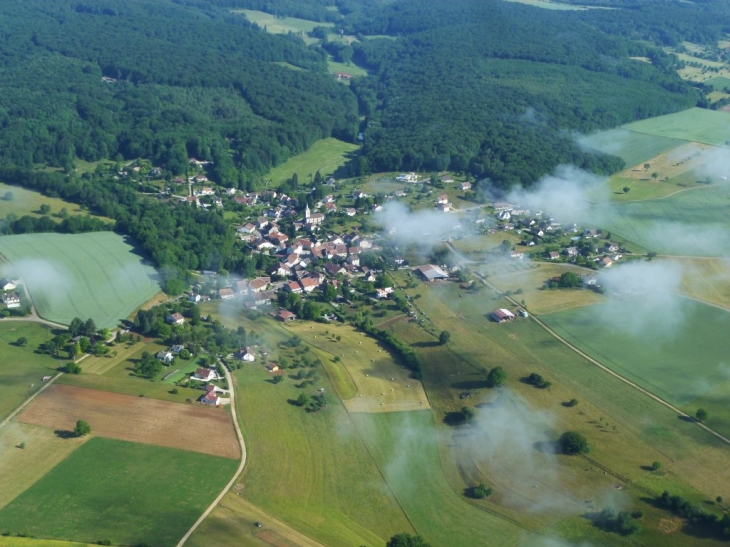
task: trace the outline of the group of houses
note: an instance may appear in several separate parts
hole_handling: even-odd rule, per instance
[[[10,279],[4,278],[0,280],[0,291],[2,291],[0,298],[4,307],[8,309],[20,308],[21,304],[20,295],[16,292],[17,286],[17,282]]]

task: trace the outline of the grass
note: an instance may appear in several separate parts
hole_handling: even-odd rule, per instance
[[[686,270],[681,289],[683,293],[691,297],[730,309],[730,261],[721,259],[685,259],[680,262]]]
[[[689,190],[661,199],[614,204],[612,212],[602,223],[602,228],[611,232],[614,238],[631,241],[643,248],[670,255],[695,256],[730,256],[730,248],[718,242],[717,238],[728,226],[727,208],[730,203],[730,184],[718,184]]]
[[[358,66],[353,63],[346,64],[337,62],[333,60],[330,55],[328,59],[328,71],[333,74],[340,72],[344,72],[349,74],[352,76],[367,76],[368,74],[367,70]]]
[[[66,209],[69,216],[80,215],[88,215],[89,213],[83,210],[76,204],[57,198],[47,197],[37,192],[20,187],[8,185],[4,183],[0,183],[0,218],[5,218],[11,213],[19,218],[25,215],[36,217],[44,216],[40,213],[40,206],[46,204],[51,208],[49,215],[52,216],[57,215],[62,209]],[[13,199],[9,200],[3,199],[7,192],[12,192]],[[107,222],[112,222],[112,220],[105,217],[98,217]],[[61,218],[54,218],[55,222],[60,222]]]
[[[0,421],[32,394],[42,386],[41,377],[48,375],[53,375],[59,363],[48,355],[38,354],[34,351],[40,344],[49,340],[53,335],[48,327],[33,323],[17,321],[8,321],[0,323],[0,390]],[[19,347],[13,343],[21,337],[25,337],[28,341],[27,347]]]
[[[639,201],[664,198],[683,190],[690,188],[701,187],[701,183],[691,180],[687,177],[682,177],[683,180],[664,180],[664,177],[655,179],[649,178],[641,178],[625,176],[620,174],[610,178],[607,182],[610,193],[610,200],[616,202]],[[630,189],[628,193],[622,191],[626,186]]]
[[[305,152],[291,158],[285,163],[274,168],[265,176],[275,184],[289,180],[296,172],[301,184],[309,184],[309,174],[313,176],[318,169],[322,176],[326,177],[334,175],[338,169],[347,163],[358,146],[333,138],[326,138],[316,142]]]
[[[135,544],[143,542],[159,546],[173,546],[219,492],[236,469],[236,461],[184,451],[99,438],[92,438],[12,502],[0,510],[0,529],[13,533],[26,532],[34,536],[89,542],[109,539],[113,544]]]
[[[90,547],[90,544],[53,540],[37,539],[33,538],[19,537],[0,536],[0,547]]]
[[[574,495],[581,504],[585,499],[602,500],[600,507],[614,497],[601,487],[602,472],[586,472],[592,465],[582,465],[573,459],[560,458],[544,466],[531,443],[566,430],[580,431],[588,438],[593,459],[629,480],[622,490],[625,505],[645,511],[644,531],[636,539],[647,544],[664,545],[667,537],[658,531],[659,519],[668,517],[642,501],[648,491],[658,495],[666,487],[700,503],[730,489],[730,472],[725,464],[727,447],[653,400],[638,394],[634,389],[590,364],[549,335],[530,319],[499,325],[486,320],[484,313],[507,304],[503,301],[483,298],[458,299],[458,283],[431,284],[422,284],[407,292],[423,294],[416,304],[426,313],[425,329],[408,322],[394,323],[391,328],[397,335],[415,346],[424,367],[424,382],[437,418],[442,466],[451,486],[458,491],[480,481],[495,485],[495,498],[487,501],[487,506],[535,529],[576,542],[604,543],[606,538],[579,517],[588,507],[577,512],[556,510],[565,506],[563,495]],[[465,431],[454,430],[441,422],[445,416],[467,404],[485,409],[476,417],[480,428],[507,424],[501,438],[523,438],[523,448],[512,454],[533,461],[514,474],[500,467],[506,456],[489,449],[489,441],[471,443]],[[498,364],[506,368],[511,396],[496,394],[485,388],[486,370]],[[552,382],[552,387],[541,391],[518,380],[532,372],[538,372]],[[664,462],[665,479],[659,480],[641,468],[656,460]],[[452,340],[447,347],[429,344],[440,329],[450,330]],[[696,545],[699,538],[678,534],[671,538],[675,545]],[[575,397],[580,405],[570,410],[560,404]],[[556,484],[542,483],[552,473],[561,479]],[[627,540],[611,535],[610,544],[621,544]],[[473,397],[463,400],[458,395],[469,390]]]
[[[55,434],[51,429],[11,421],[0,430],[0,494],[0,509],[6,505],[31,486],[85,442],[88,438],[74,439],[63,439]]]
[[[0,253],[11,263],[12,267],[25,281],[38,314],[49,320],[67,324],[75,317],[93,318],[98,328],[113,327],[129,316],[132,311],[149,299],[159,291],[157,275],[153,268],[145,264],[123,237],[109,231],[71,235],[50,233],[15,235],[0,238]]]
[[[235,9],[231,12],[245,15],[248,20],[257,24],[268,32],[273,34],[302,33],[305,42],[310,43],[318,43],[318,39],[310,38],[305,35],[317,26],[329,27],[333,27],[334,23],[319,22],[291,17],[282,17],[269,14],[261,11],[239,9]]]
[[[616,314],[628,314],[637,308],[654,305],[652,301],[637,297],[585,309],[572,310],[544,316],[543,320],[566,339],[604,364],[676,406],[683,406],[727,381],[726,365],[725,334],[730,326],[730,313],[676,296],[665,296],[661,307],[655,308],[655,315],[671,313],[673,319],[653,317],[653,325],[639,329],[634,321],[628,321],[626,328],[634,331],[629,333],[615,324]],[[726,425],[730,431],[730,420]]]
[[[584,144],[592,148],[621,157],[629,167],[645,163],[652,158],[685,143],[682,139],[653,135],[642,132],[628,130],[623,127],[597,133],[584,138]]]
[[[702,143],[717,146],[721,146],[730,140],[730,124],[728,124],[728,114],[721,112],[698,108],[692,108],[678,113],[655,117],[627,124],[624,128],[635,132],[662,137]]]
[[[705,83],[711,86],[717,91],[724,91],[725,88],[730,88],[730,78],[726,77],[716,77],[710,79]]]

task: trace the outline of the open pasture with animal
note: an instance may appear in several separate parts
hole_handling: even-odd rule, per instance
[[[53,430],[43,427],[11,421],[0,429],[0,509],[6,505],[32,485],[84,443],[88,438],[64,439],[55,434]]]
[[[16,321],[0,322],[0,421],[28,397],[43,385],[42,377],[55,375],[59,362],[47,355],[35,353],[35,349],[41,344],[49,340],[53,335],[49,327],[35,323]]]
[[[0,511],[0,529],[12,534],[25,533],[37,537],[74,540],[90,543],[109,540],[111,544],[134,545],[142,543],[163,547],[173,546],[220,491],[236,470],[237,461],[197,453],[97,437],[93,437],[27,490]],[[210,436],[204,435],[199,439],[205,443]]]
[[[328,371],[335,368],[344,368],[347,376],[355,385],[355,394],[343,397],[345,406],[351,412],[385,412],[426,409],[430,407],[421,382],[410,378],[410,374],[389,351],[375,340],[349,326],[341,325],[326,325],[318,323],[304,323],[287,329],[299,335],[304,341],[316,347],[323,353],[322,358]],[[342,396],[343,389],[338,388],[338,393]]]
[[[693,108],[676,113],[660,116],[626,124],[623,128],[640,133],[673,139],[679,139],[687,141],[698,142],[710,145],[721,146],[730,140],[730,120],[727,113],[712,110],[697,108]]]
[[[19,414],[18,421],[51,428],[63,432],[71,432],[78,419],[83,419],[89,423],[94,434],[103,437],[182,449],[234,459],[241,456],[229,413],[221,408],[205,408],[197,404],[175,404],[151,399],[63,385],[54,385],[49,388]]]
[[[158,275],[152,267],[147,265],[124,238],[111,232],[97,232],[71,235],[52,233],[28,234],[0,237],[0,253],[11,263],[10,268],[22,277],[28,288],[34,305],[39,315],[48,320],[68,324],[75,317],[92,318],[98,327],[113,327],[159,291]]]
[[[278,184],[289,179],[296,173],[301,184],[310,182],[309,175],[314,176],[318,170],[323,177],[328,177],[333,175],[350,160],[353,153],[358,147],[354,144],[344,142],[334,138],[327,138],[315,142],[307,151],[292,157],[287,161],[271,170],[266,176],[274,184]]]

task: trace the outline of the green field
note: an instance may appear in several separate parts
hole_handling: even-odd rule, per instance
[[[726,88],[730,88],[730,78],[724,77],[715,77],[704,83],[711,86],[717,91],[722,91]]]
[[[611,232],[615,238],[631,241],[645,249],[668,255],[730,257],[730,245],[724,236],[730,224],[730,219],[727,214],[730,203],[730,184],[720,184],[711,186],[689,189],[661,199],[613,204],[611,211],[601,221],[601,227]]]
[[[293,174],[297,173],[300,183],[309,183],[309,175],[314,176],[318,169],[323,177],[334,175],[336,171],[350,160],[354,152],[358,149],[357,145],[348,143],[332,138],[326,138],[316,142],[305,152],[291,158],[285,163],[274,168],[265,176],[276,185],[291,178]]]
[[[161,547],[174,545],[220,491],[233,474],[237,466],[237,461],[190,452],[99,438],[92,438],[30,488],[0,511],[0,530],[53,539],[66,539],[90,543],[108,539],[114,544],[147,544]]]
[[[48,375],[54,375],[60,363],[48,355],[35,353],[38,346],[52,338],[53,334],[49,328],[35,323],[16,321],[5,321],[0,323],[0,391],[0,421],[28,397],[42,386],[41,377]],[[20,347],[14,344],[18,339],[24,337],[28,340],[26,347]]]
[[[10,268],[23,278],[30,292],[33,303],[39,315],[48,320],[68,324],[74,317],[93,318],[98,328],[113,327],[126,318],[138,307],[159,291],[157,274],[153,268],[145,264],[123,237],[109,231],[71,235],[50,233],[6,236],[0,238],[0,252],[11,264]]]
[[[629,167],[643,163],[658,155],[684,143],[682,139],[653,135],[636,131],[632,131],[622,128],[617,128],[588,136],[582,141],[585,146],[607,153],[621,157]]]
[[[353,76],[368,76],[368,71],[356,65],[351,63],[347,64],[340,63],[335,61],[329,55],[328,62],[328,71],[333,74],[340,72],[344,72],[349,74]]]
[[[11,213],[20,218],[21,216],[28,215],[35,217],[43,216],[39,210],[40,206],[44,204],[48,205],[51,209],[49,214],[53,217],[65,208],[69,216],[90,214],[86,211],[84,211],[76,204],[67,202],[59,198],[53,198],[45,196],[37,192],[20,187],[0,183],[0,218],[5,218]],[[3,199],[7,192],[11,192],[13,196],[12,200]],[[98,217],[105,221],[112,222],[112,220],[104,217]],[[59,218],[54,218],[58,223],[62,220]]]
[[[719,111],[697,108],[692,108],[676,113],[647,119],[627,124],[623,127],[629,130],[655,136],[703,143],[720,147],[730,140],[730,115]]]
[[[21,537],[0,536],[0,547],[90,547],[91,544],[53,540],[49,540]]]
[[[276,34],[299,33],[308,33],[316,26],[331,27],[335,25],[333,23],[319,22],[291,17],[284,17],[272,15],[261,11],[242,9],[235,9],[231,12],[242,14],[250,21],[257,24],[268,32]],[[310,38],[305,35],[303,37],[307,43],[315,43],[320,41],[318,39]]]
[[[682,407],[728,381],[726,336],[730,325],[730,312],[676,296],[666,296],[667,306],[681,321],[681,325],[668,325],[658,318],[643,330],[635,333],[621,332],[604,319],[615,314],[629,314],[634,307],[640,308],[646,304],[641,297],[575,310],[546,315],[541,318],[552,328],[571,343],[611,368],[672,404]],[[730,420],[725,426],[730,430]]]

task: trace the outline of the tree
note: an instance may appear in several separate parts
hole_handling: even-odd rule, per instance
[[[439,335],[439,343],[442,345],[446,345],[450,340],[450,334],[448,331],[444,330]]]
[[[76,317],[72,319],[72,320],[68,328],[69,333],[73,337],[79,336],[79,335],[83,334],[84,324],[81,318]]]
[[[91,430],[90,425],[86,421],[82,420],[78,420],[72,434],[76,437],[82,437],[90,434]]]
[[[630,191],[630,187],[626,186],[624,188],[623,186],[623,191],[625,194],[629,192]]]
[[[90,318],[84,323],[83,330],[83,334],[88,337],[93,337],[96,333],[96,326],[94,320]]]
[[[468,407],[462,407],[461,412],[461,413],[463,417],[463,422],[468,423],[472,421],[475,415],[475,414],[474,410]]]
[[[413,536],[407,533],[402,533],[394,536],[387,542],[386,547],[430,547],[430,545],[425,542],[421,536]]]
[[[652,470],[656,471],[660,469],[661,469],[662,465],[661,462],[657,461],[654,461],[651,466]]]
[[[296,400],[297,407],[298,406],[303,407],[307,405],[309,402],[309,397],[307,394],[301,393]]]
[[[25,337],[20,337],[15,341],[15,345],[19,347],[26,347],[28,342],[27,338]]]
[[[578,401],[576,398],[572,398],[571,400],[564,404],[569,407],[573,407],[578,405]]]
[[[645,170],[647,170],[652,166],[648,163],[644,163],[643,166]]]
[[[651,175],[651,176],[653,179],[657,179],[659,175],[658,174],[657,172],[653,172]]]
[[[707,420],[709,415],[707,411],[706,410],[702,408],[698,408],[695,414],[695,418],[700,422],[706,421]]]
[[[323,290],[323,300],[326,302],[331,302],[335,300],[337,296],[337,291],[333,284],[327,283]]]
[[[573,288],[577,287],[581,285],[582,281],[580,276],[573,272],[565,272],[560,276],[558,284],[560,288]]]
[[[49,205],[47,204],[42,204],[39,209],[41,214],[45,215],[49,214],[51,209]]]
[[[589,449],[586,438],[581,434],[576,432],[568,431],[561,435],[558,442],[563,453],[569,455],[575,455],[589,452]]]
[[[493,489],[481,483],[472,489],[472,494],[474,498],[479,499],[483,499],[489,496],[493,493]]]
[[[507,240],[503,240],[501,244],[500,243],[500,248],[503,253],[506,253],[510,251],[512,246],[510,242]]]
[[[491,369],[488,375],[487,380],[487,387],[492,388],[498,387],[502,386],[505,382],[507,377],[505,371],[500,365]]]

